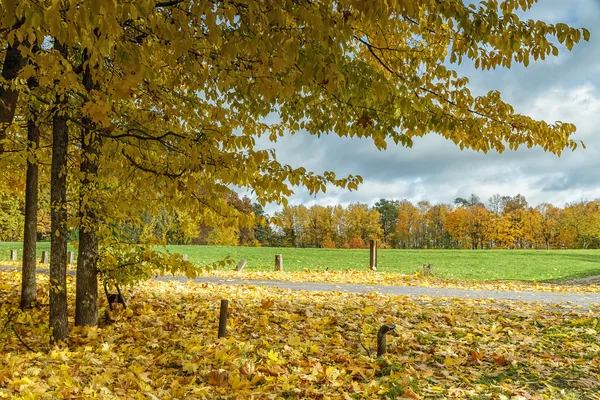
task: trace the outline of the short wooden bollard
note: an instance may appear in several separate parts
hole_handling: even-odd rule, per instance
[[[377,241],[375,240],[370,240],[370,269],[374,271],[378,270],[377,269]]]
[[[237,272],[241,272],[244,268],[245,267],[247,262],[246,260],[242,258],[238,264],[237,263],[236,270]]]
[[[75,253],[71,251],[69,251],[68,254],[68,264],[71,265],[75,265]]]
[[[183,254],[182,256],[182,260],[184,261],[188,261],[188,256],[187,254]]]
[[[277,254],[276,256],[275,254],[275,271],[283,271],[283,257],[281,254]]]
[[[219,327],[218,328],[218,338],[225,338],[226,336],[226,329],[228,314],[228,300],[221,300],[220,307]]]
[[[49,263],[49,259],[48,252],[46,251],[42,251],[41,259],[41,263],[43,264],[47,264]]]
[[[377,334],[377,356],[381,356],[386,353],[386,334],[390,331],[395,330],[396,326],[395,324],[384,324],[386,325],[382,325]]]
[[[17,250],[10,250],[10,261],[17,261]]]

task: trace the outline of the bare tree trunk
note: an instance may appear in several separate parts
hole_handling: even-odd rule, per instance
[[[18,97],[18,91],[3,87],[0,87],[0,153],[2,153],[4,149],[1,141],[6,138],[6,130],[12,122],[14,118]],[[19,72],[25,65],[26,60],[21,55],[20,51],[18,50],[19,42],[15,39],[13,45],[9,45],[7,49],[1,75],[6,81],[10,81],[16,78]]]
[[[23,254],[22,279],[21,300],[20,305],[22,309],[29,308],[36,299],[36,252],[37,230],[38,194],[38,167],[37,160],[31,162],[28,156],[27,164],[25,198],[25,212],[24,231]],[[33,115],[28,122],[28,150],[31,151],[39,147],[39,129],[36,125],[35,120],[35,115]]]
[[[88,118],[84,118],[84,123],[88,128],[83,129],[81,138],[82,148],[82,156],[80,169],[82,177],[80,184],[80,208],[79,212],[80,220],[79,251],[76,280],[76,310],[75,325],[97,325],[98,295],[97,267],[98,259],[98,219],[94,209],[95,201],[94,201],[97,179],[100,142],[99,132],[94,131],[92,121]],[[84,72],[83,83],[89,93],[96,88],[92,80],[91,70],[88,64]],[[84,59],[88,53],[84,51]],[[89,201],[84,201],[85,197]]]
[[[51,330],[51,342],[55,342],[66,338],[68,334],[68,319],[66,277],[67,255],[67,197],[66,182],[68,139],[68,130],[65,117],[59,113],[64,110],[56,109],[53,118],[53,135],[51,177],[51,225],[50,286],[49,300],[50,306],[50,316],[49,323]],[[61,52],[65,58],[67,54],[67,47],[55,41],[54,48]],[[62,103],[57,97],[57,106]]]

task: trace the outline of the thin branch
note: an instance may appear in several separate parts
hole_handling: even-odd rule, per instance
[[[14,327],[14,325],[11,325],[11,328],[13,332],[17,338],[21,343],[25,347],[30,351],[34,353],[37,353],[37,351],[32,348],[23,341],[23,340],[19,335]]]
[[[372,45],[371,44],[356,36],[354,36],[358,41],[365,45],[373,56],[380,64],[384,68],[391,74],[398,77],[403,80],[406,80],[402,76],[393,70],[376,54]],[[423,86],[419,86],[418,89],[428,93],[436,97],[437,99],[442,101],[455,107],[459,107],[457,103]],[[488,115],[482,113],[475,110],[471,108],[468,108],[468,111],[483,118],[485,118],[500,124],[504,124],[508,125],[513,128],[515,128],[514,124],[505,121],[501,121]]]
[[[160,2],[156,3],[155,7],[159,8],[162,7],[170,7],[175,6],[186,1],[187,0],[174,0],[170,1]]]
[[[153,174],[157,176],[164,176],[169,178],[174,179],[181,177],[186,171],[185,169],[177,173],[172,173],[165,171],[161,172],[148,167],[146,167],[136,161],[123,150],[121,152],[124,157],[128,160],[131,165],[140,170],[149,173]]]
[[[362,340],[362,336],[359,330],[358,333],[359,342],[361,346],[367,353],[370,358],[372,355],[370,350],[363,344]]]

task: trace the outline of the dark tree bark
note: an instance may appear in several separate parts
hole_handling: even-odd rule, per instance
[[[13,90],[4,87],[0,87],[0,141],[4,139],[6,138],[6,129],[12,122],[14,118],[18,97],[18,91]],[[2,76],[5,80],[10,81],[16,78],[19,72],[25,65],[26,61],[21,55],[20,51],[18,50],[19,42],[15,39],[14,45],[9,45],[6,52],[2,72]],[[2,143],[0,142],[0,153],[2,153],[4,149]]]
[[[60,107],[64,101],[57,98],[57,108],[53,117],[53,135],[51,177],[51,231],[50,278],[51,286],[49,296],[50,313],[51,343],[66,338],[68,334],[68,318],[66,280],[67,252],[67,197],[66,182],[68,138],[67,118],[61,113],[65,112]],[[54,46],[65,58],[67,55],[67,47],[55,40]]]
[[[94,209],[94,198],[97,187],[97,180],[99,149],[101,144],[99,132],[94,131],[93,122],[88,118],[84,118],[84,126],[89,127],[82,130],[81,144],[82,156],[80,168],[82,178],[80,182],[80,207],[79,214],[80,220],[79,247],[79,253],[77,265],[76,286],[76,310],[75,325],[97,325],[98,303],[98,283],[97,278],[98,246],[99,242],[97,233],[98,223],[97,215]],[[89,65],[84,69],[83,82],[84,86],[89,93],[97,88],[92,79],[91,71]],[[84,201],[85,195],[90,201]],[[84,59],[88,53],[84,51]]]
[[[25,207],[24,230],[22,276],[21,299],[20,306],[22,310],[31,307],[36,299],[36,253],[37,231],[38,195],[38,166],[35,154],[31,154],[27,159],[26,183],[25,192]],[[35,151],[39,146],[40,133],[39,128],[36,124],[37,112],[32,110],[28,122],[28,140],[27,147],[28,153]],[[35,89],[38,85],[37,80],[31,77],[28,81],[28,88]],[[31,157],[34,158],[32,162]]]
[[[29,308],[36,299],[36,252],[37,230],[38,194],[38,165],[36,159],[31,162],[28,157],[27,164],[25,198],[25,212],[24,231],[23,254],[22,279],[21,300],[20,305],[22,309]],[[28,122],[28,150],[38,149],[39,145],[39,129],[35,123],[35,115],[32,116]]]

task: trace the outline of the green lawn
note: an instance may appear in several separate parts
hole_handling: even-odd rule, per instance
[[[595,275],[600,275],[600,250],[561,250],[547,251],[479,250],[379,250],[378,257],[379,271],[410,274],[420,269],[424,263],[434,264],[436,276],[448,278],[479,280],[512,280],[539,281],[563,279]],[[191,262],[198,264],[208,264],[230,256],[237,261],[242,257],[247,260],[246,270],[269,270],[273,268],[275,254],[283,254],[284,266],[285,271],[300,271],[307,269],[314,271],[318,268],[324,270],[327,266],[331,270],[358,269],[368,269],[369,250],[317,249],[192,246],[168,246],[169,251],[188,255]],[[21,258],[22,243],[12,243],[0,242],[0,261],[8,260],[10,249],[17,249]],[[42,250],[49,250],[49,243],[38,243],[38,257]]]

